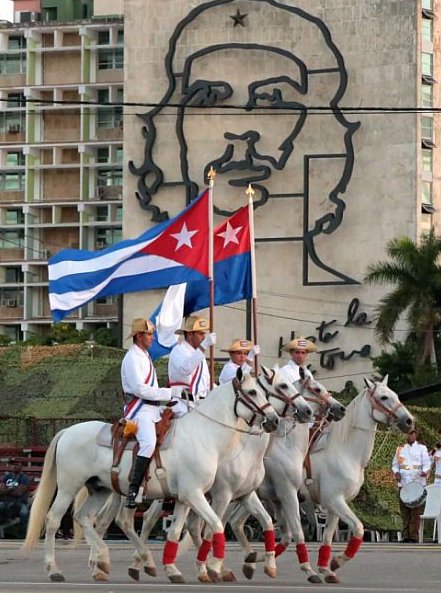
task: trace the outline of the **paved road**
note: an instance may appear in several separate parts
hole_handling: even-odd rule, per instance
[[[264,575],[260,565],[253,581],[247,581],[241,573],[241,554],[236,544],[227,544],[227,565],[236,572],[237,583],[199,584],[195,578],[193,549],[186,552],[177,561],[186,579],[186,585],[171,584],[165,577],[160,564],[163,543],[158,541],[152,544],[153,553],[158,566],[158,577],[154,578],[142,575],[140,583],[136,583],[127,576],[127,567],[130,561],[132,551],[129,543],[125,541],[109,542],[112,565],[109,583],[93,583],[87,566],[88,550],[84,544],[75,550],[70,542],[57,541],[57,558],[66,578],[66,583],[49,583],[43,565],[43,549],[41,544],[29,557],[23,557],[19,550],[20,542],[0,540],[0,593],[45,593],[86,592],[93,591],[105,593],[128,593],[136,590],[146,592],[159,593],[204,591],[208,588],[215,593],[221,591],[251,593],[281,593],[307,590],[316,593],[330,587],[337,593],[378,593],[385,591],[395,593],[438,593],[441,589],[441,546],[436,544],[414,545],[409,544],[365,543],[357,559],[342,568],[340,585],[312,585],[307,583],[294,558],[292,549],[278,559],[278,578],[274,581]],[[311,558],[315,560],[317,556],[317,544],[310,544]],[[344,544],[334,544],[335,550],[341,550]]]

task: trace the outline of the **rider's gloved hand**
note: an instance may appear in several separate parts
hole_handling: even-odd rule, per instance
[[[205,350],[210,347],[215,345],[216,343],[217,337],[215,332],[213,332],[207,334],[201,343],[201,347]]]
[[[260,346],[256,344],[257,345],[254,345],[248,353],[247,355],[247,359],[251,362],[254,361],[255,357],[259,355],[261,351]]]

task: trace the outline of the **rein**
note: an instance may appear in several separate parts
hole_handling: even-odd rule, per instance
[[[393,408],[389,409],[379,401],[374,396],[378,386],[378,383],[372,390],[367,388],[366,394],[371,404],[373,410],[378,410],[384,413],[388,418],[398,420],[396,413],[396,411],[402,407],[404,407],[403,403],[399,401]]]
[[[262,429],[257,430],[259,431],[247,430],[241,429],[237,427],[229,425],[213,418],[202,412],[196,407],[192,409],[192,413],[196,413],[209,420],[223,427],[228,428],[234,431],[246,434],[253,436],[260,436],[267,433]]]
[[[272,405],[268,402],[261,407],[260,407],[242,390],[241,385],[237,378],[232,379],[232,385],[235,393],[234,412],[237,417],[239,417],[237,410],[238,403],[241,403],[248,409],[253,413],[250,420],[244,420],[248,426],[252,426],[259,415],[263,419],[267,418],[264,412],[264,410]]]

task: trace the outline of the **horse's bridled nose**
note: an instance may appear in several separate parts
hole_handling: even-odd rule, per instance
[[[312,415],[312,411],[311,409],[307,409],[305,415],[309,417],[313,416]]]

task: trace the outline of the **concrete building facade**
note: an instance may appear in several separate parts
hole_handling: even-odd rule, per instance
[[[0,332],[14,339],[28,339],[46,333],[52,322],[48,299],[47,259],[62,248],[100,249],[122,239],[123,107],[101,105],[107,102],[121,102],[123,97],[124,32],[122,19],[118,17],[76,20],[82,16],[81,7],[90,10],[91,3],[41,1],[40,6],[26,2],[15,2],[15,24],[3,24],[0,29]],[[117,319],[116,298],[93,302],[67,320],[79,329],[90,329],[115,324]],[[100,107],[86,103],[100,102]]]
[[[388,240],[405,235],[416,240],[431,227],[439,228],[439,150],[436,146],[437,116],[429,111],[439,97],[436,51],[439,46],[438,0],[371,2],[363,0],[245,0],[183,1],[125,0],[125,98],[127,102],[149,103],[138,118],[140,107],[127,108],[125,154],[132,166],[124,174],[124,235],[134,236],[156,221],[176,213],[203,188],[210,164],[217,170],[215,189],[216,223],[245,203],[245,189],[249,181],[255,188],[255,216],[259,306],[258,323],[263,362],[272,364],[282,357],[280,346],[295,334],[315,337],[321,353],[310,358],[313,366],[330,385],[340,385],[344,377],[359,382],[371,369],[370,357],[380,352],[374,333],[374,310],[385,289],[362,284],[368,265],[383,258]],[[246,331],[245,305],[236,304],[217,309],[215,316],[220,348]],[[160,296],[148,293],[125,295],[124,324],[134,316],[152,311]],[[427,106],[429,113],[417,114],[415,107]],[[405,325],[400,324],[397,337],[403,336]],[[391,109],[385,112],[370,110],[375,107]]]

